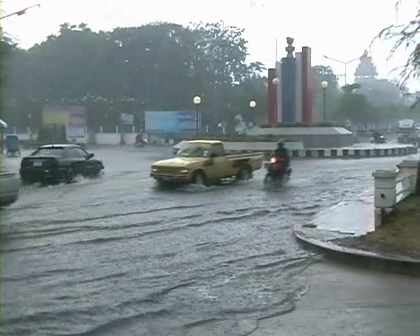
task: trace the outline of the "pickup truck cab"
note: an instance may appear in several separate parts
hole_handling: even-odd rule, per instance
[[[249,153],[228,155],[225,152],[223,142],[215,140],[194,140],[185,142],[174,158],[158,161],[152,165],[150,176],[161,184],[199,184],[206,185],[217,184],[224,179],[236,177],[237,179],[246,180],[252,178],[252,173],[262,167],[263,159],[263,153]]]

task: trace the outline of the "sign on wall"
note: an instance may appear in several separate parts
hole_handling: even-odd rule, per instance
[[[145,111],[145,131],[149,133],[170,133],[170,134],[186,132],[195,132],[197,127],[196,120],[196,111]],[[198,126],[199,132],[201,129],[201,115],[199,112],[198,119]]]
[[[42,116],[43,125],[48,126],[66,126],[67,138],[80,138],[85,137],[86,121],[86,109],[84,106],[76,105],[72,105],[70,106],[48,106],[44,107],[43,111]]]

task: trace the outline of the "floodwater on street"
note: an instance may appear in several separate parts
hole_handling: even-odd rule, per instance
[[[4,335],[214,335],[248,335],[255,329],[256,322],[290,313],[310,286],[305,270],[322,258],[318,255],[304,250],[292,239],[291,228],[294,223],[306,220],[318,212],[340,201],[354,197],[373,186],[371,174],[374,169],[395,166],[402,158],[350,160],[294,160],[292,180],[281,190],[269,191],[262,188],[263,171],[257,172],[252,181],[234,183],[230,185],[204,188],[190,187],[169,191],[159,190],[148,176],[152,161],[170,156],[170,149],[112,149],[93,150],[96,156],[103,159],[106,169],[100,179],[80,179],[76,184],[45,187],[35,186],[23,187],[19,202],[1,211],[2,221],[1,245],[2,261],[2,331]]]

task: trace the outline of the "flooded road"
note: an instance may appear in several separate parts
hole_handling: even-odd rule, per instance
[[[150,165],[154,160],[170,156],[170,150],[102,150],[93,151],[105,162],[106,170],[101,178],[80,180],[76,184],[47,187],[32,186],[23,188],[20,200],[12,206],[2,210],[2,331],[4,335],[185,335],[201,335],[200,328],[211,330],[217,335],[245,335],[255,329],[255,321],[275,317],[293,311],[297,302],[308,290],[308,279],[302,272],[321,257],[302,250],[291,236],[291,226],[338,202],[355,196],[372,186],[371,172],[375,169],[395,166],[402,158],[388,159],[297,161],[293,162],[293,175],[289,185],[278,191],[265,191],[262,186],[263,171],[258,172],[252,181],[207,188],[190,187],[172,191],[158,190],[149,176]]]

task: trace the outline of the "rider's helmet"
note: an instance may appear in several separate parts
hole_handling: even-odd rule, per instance
[[[279,148],[284,147],[284,140],[283,139],[279,139],[277,143],[277,147]]]

